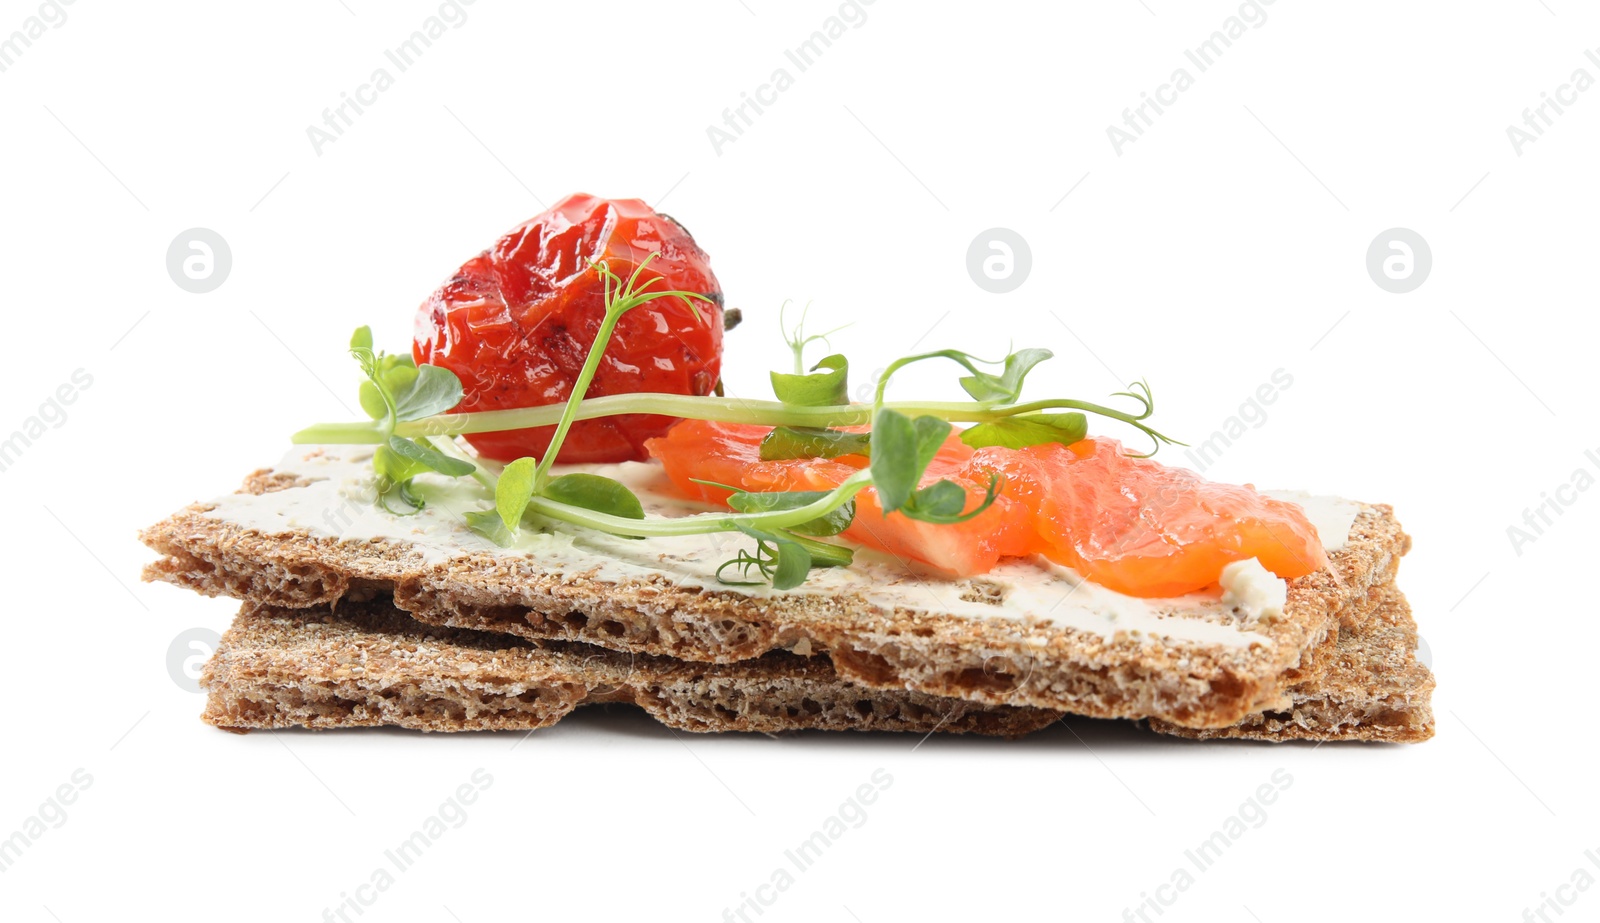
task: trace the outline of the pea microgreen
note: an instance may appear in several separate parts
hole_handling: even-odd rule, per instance
[[[462,386],[453,372],[374,350],[370,328],[359,328],[349,345],[365,376],[359,397],[368,422],[319,424],[294,435],[297,443],[376,444],[373,463],[380,500],[391,512],[414,513],[424,502],[412,483],[419,475],[472,476],[493,491],[493,508],[466,512],[469,527],[500,545],[511,545],[524,525],[565,524],[635,539],[738,531],[755,541],[717,569],[718,578],[730,583],[765,583],[781,590],[799,586],[813,567],[847,566],[853,558],[850,548],[818,539],[842,533],[855,519],[857,493],[871,486],[884,516],[899,515],[934,524],[957,524],[984,513],[1005,490],[997,474],[973,508],[967,487],[945,478],[923,485],[929,467],[959,422],[971,424],[959,437],[969,447],[1023,448],[1051,443],[1070,445],[1087,437],[1087,413],[1131,425],[1153,441],[1149,454],[1174,441],[1145,423],[1155,411],[1151,390],[1142,380],[1115,395],[1139,405],[1131,411],[1070,399],[1019,402],[1026,377],[1053,354],[1040,347],[1020,348],[993,362],[953,348],[902,357],[884,369],[871,404],[849,402],[847,357],[834,353],[807,367],[805,348],[837,331],[807,336],[802,321],[783,335],[794,356],[793,371],[770,373],[776,401],[645,393],[586,396],[619,319],[629,310],[660,298],[680,298],[701,318],[694,302],[712,300],[694,292],[658,290],[659,274],[644,278],[652,253],[624,280],[603,261],[591,266],[603,282],[605,314],[569,399],[563,405],[449,414],[462,398]],[[867,456],[869,464],[829,491],[752,491],[724,485],[732,512],[665,517],[647,515],[638,497],[618,480],[587,472],[554,474],[551,467],[574,421],[636,412],[773,427],[759,445],[762,460]],[[970,402],[885,402],[888,379],[908,364],[948,359],[965,371],[957,380]],[[470,457],[448,436],[554,426],[544,458],[518,458],[502,468]],[[868,433],[839,429],[871,423]]]
[[[942,358],[953,360],[970,373],[957,381],[975,401],[986,403],[1007,403],[1016,401],[1020,394],[1024,380],[1032,368],[1054,356],[1048,349],[1028,348],[1011,353],[998,362],[983,360],[959,350],[949,349],[903,357],[891,363],[880,376],[875,400],[881,402],[889,379],[897,370],[914,363],[931,359]],[[1002,366],[999,374],[983,371],[979,365]]]
[[[802,458],[835,458],[845,455],[870,455],[870,434],[849,432],[824,428],[792,427],[780,426],[775,428],[760,442],[759,451],[762,460],[778,460]]]
[[[797,509],[828,499],[829,491],[750,492],[736,491],[727,498],[728,505],[736,511],[744,513],[756,513]],[[790,527],[789,531],[812,536],[829,536],[838,534],[848,528],[855,516],[855,502],[851,500],[822,516]]]
[[[742,576],[748,577],[751,569],[755,569],[774,589],[787,590],[801,585],[813,567],[848,566],[853,558],[848,548],[805,538],[791,531],[777,530],[764,530],[741,524],[737,529],[756,540],[755,552],[739,549],[733,558],[721,565],[716,572],[718,579],[731,585],[759,585],[761,581],[727,579],[723,574],[730,569],[738,570]]]
[[[823,358],[806,374],[793,374],[774,371],[769,374],[773,389],[779,401],[793,406],[810,407],[825,407],[849,404],[847,379],[848,371],[848,361],[843,355],[835,354]]]
[[[962,442],[973,448],[995,446],[1016,449],[1053,442],[1070,445],[1087,436],[1087,418],[1082,412],[1065,413],[1044,413],[1020,415],[988,423],[979,424],[964,431],[961,435]]]
[[[809,303],[802,311],[800,321],[791,329],[786,326],[785,316],[790,302],[786,301],[779,308],[779,325],[786,343],[789,347],[793,356],[793,373],[798,376],[805,372],[804,354],[807,346],[813,342],[828,343],[828,337],[850,326],[845,324],[821,334],[806,335],[804,327],[809,311]]]
[[[645,513],[641,502],[633,492],[616,480],[595,474],[579,472],[562,475],[550,480],[544,487],[542,495],[554,501],[572,506],[629,519],[645,519]]]
[[[440,414],[459,403],[463,392],[458,378],[447,370],[432,366],[417,367],[409,356],[395,356],[373,350],[370,328],[364,326],[354,331],[348,348],[367,378],[361,385],[360,402],[383,436],[373,458],[379,502],[388,511],[405,516],[419,511],[425,503],[413,490],[412,479],[428,470],[450,477],[459,477],[473,472],[473,464],[445,455],[428,446],[394,432],[398,424]]]

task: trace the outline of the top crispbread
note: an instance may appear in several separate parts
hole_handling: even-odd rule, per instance
[[[684,562],[645,543],[611,544],[622,563],[595,566],[549,542],[538,551],[497,549],[456,525],[444,546],[426,528],[390,518],[374,538],[370,499],[329,485],[348,476],[359,456],[336,457],[309,450],[299,460],[251,476],[241,494],[270,500],[229,499],[193,506],[143,533],[144,542],[168,557],[147,567],[146,578],[273,605],[303,607],[388,595],[420,622],[574,641],[687,660],[730,662],[781,649],[827,654],[842,677],[874,688],[902,688],[994,704],[1027,705],[1102,717],[1156,717],[1182,727],[1228,726],[1280,697],[1286,671],[1326,636],[1333,616],[1390,581],[1410,542],[1386,506],[1362,506],[1343,547],[1330,553],[1333,568],[1292,581],[1283,615],[1257,621],[1216,604],[1184,607],[1165,613],[1126,611],[1050,571],[1025,572],[1009,586],[993,579],[961,581],[871,567],[824,573],[797,592],[773,593],[723,587],[701,578],[685,579]],[[1007,617],[1006,596],[1032,595],[1025,617]],[[364,530],[333,527],[352,519],[364,521]],[[1040,592],[1053,585],[1054,600]]]

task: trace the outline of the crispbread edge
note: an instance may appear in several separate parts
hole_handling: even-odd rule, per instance
[[[1186,728],[1152,718],[1148,726],[1161,733],[1200,739],[1229,738],[1272,742],[1350,740],[1416,743],[1432,738],[1435,726],[1430,697],[1436,681],[1428,666],[1417,659],[1417,629],[1407,600],[1397,587],[1389,585],[1371,589],[1367,605],[1349,607],[1341,614],[1326,643],[1309,652],[1302,667],[1290,670],[1282,698],[1230,727],[1211,729]]]

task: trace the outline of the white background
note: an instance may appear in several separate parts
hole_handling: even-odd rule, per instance
[[[0,774],[0,838],[18,829],[79,767],[94,782],[0,879],[0,917],[81,923],[131,912],[275,921],[321,919],[480,766],[495,780],[468,816],[358,919],[481,922],[503,919],[723,919],[880,766],[895,780],[868,813],[759,920],[1122,919],[1280,767],[1294,780],[1268,813],[1161,920],[1520,919],[1600,852],[1593,779],[1594,554],[1600,491],[1572,492],[1564,516],[1518,554],[1506,531],[1600,452],[1594,390],[1597,90],[1584,93],[1519,157],[1505,131],[1600,49],[1600,16],[1576,1],[1317,5],[1281,0],[1119,157],[1105,134],[1238,7],[1225,2],[917,4],[880,0],[804,74],[783,58],[839,8],[830,2],[531,4],[481,0],[319,157],[305,134],[438,7],[422,0],[131,4],[80,0],[0,76],[5,177],[0,270],[9,325],[0,433],[20,427],[80,367],[94,382],[3,475],[9,704]],[[692,229],[747,323],[729,338],[726,376],[735,393],[756,394],[782,353],[773,313],[783,299],[812,300],[814,323],[856,323],[833,340],[864,372],[921,344],[1000,355],[1009,343],[1056,349],[1029,392],[1094,398],[1148,376],[1166,430],[1204,439],[1280,367],[1294,382],[1207,476],[1392,502],[1417,544],[1401,572],[1439,674],[1437,739],[1413,747],[1192,744],[1085,720],[1018,742],[861,735],[678,739],[629,710],[589,711],[529,738],[392,733],[224,735],[198,722],[201,698],[168,677],[168,646],[182,630],[226,627],[235,605],[140,582],[136,530],[278,458],[295,428],[350,415],[356,379],[343,347],[350,328],[369,322],[389,349],[405,349],[414,307],[462,261],[557,198],[576,189],[658,203]],[[1380,291],[1363,266],[1369,241],[1395,225],[1415,229],[1432,244],[1433,274],[1410,295]],[[999,225],[1031,242],[1033,274],[1008,295],[981,292],[964,269],[972,238]],[[232,275],[210,295],[180,291],[164,269],[168,243],[198,225],[232,244]],[[786,65],[795,83],[719,156],[705,128]],[[1568,920],[1600,915],[1600,892],[1566,889]],[[22,24],[37,4],[4,0],[0,36]],[[953,387],[930,372],[897,390]]]

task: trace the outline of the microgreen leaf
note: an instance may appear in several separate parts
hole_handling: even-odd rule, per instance
[[[389,416],[390,405],[385,398],[398,403],[398,395],[410,389],[416,381],[419,372],[410,357],[384,354],[372,354],[369,379],[360,384],[359,397],[362,408],[374,419],[383,419]]]
[[[425,504],[421,497],[414,493],[412,480],[407,479],[393,484],[393,492],[412,508],[413,512],[421,510]]]
[[[1005,359],[1001,373],[997,376],[976,370],[969,376],[959,379],[963,389],[977,401],[1010,403],[1018,400],[1025,377],[1033,368],[1053,355],[1049,349],[1027,348],[1009,354]]]
[[[388,441],[388,447],[395,455],[418,464],[432,471],[451,477],[459,477],[471,474],[476,468],[470,463],[444,454],[405,437],[391,436]]]
[[[495,508],[503,526],[514,534],[519,526],[526,508],[534,493],[536,478],[537,460],[530,457],[523,457],[508,463],[500,475],[495,488]]]
[[[425,364],[420,366],[412,366],[408,383],[401,387],[391,386],[391,393],[395,399],[397,421],[405,422],[419,419],[448,411],[462,401],[463,389],[459,379],[453,372],[438,366]]]
[[[881,408],[876,413],[873,426],[871,468],[873,482],[878,491],[880,505],[886,515],[906,505],[911,499],[926,469],[953,428],[949,422],[930,416],[919,416],[913,419],[891,409]]]
[[[876,414],[872,428],[874,447],[871,463],[871,471],[881,506],[886,513],[904,505],[915,489],[919,478],[913,470],[916,453],[916,434],[911,419],[893,410],[882,409]]]
[[[380,446],[374,451],[373,464],[375,473],[381,478],[397,483],[406,483],[418,475],[430,470],[427,466],[407,456],[399,454],[388,446]]]
[[[974,448],[998,446],[1014,449],[1049,443],[1070,445],[1083,439],[1087,434],[1087,418],[1082,412],[1029,414],[1009,417],[990,423],[980,424],[961,432],[962,443]]]
[[[418,380],[418,371],[411,357],[407,354],[391,355],[374,350],[370,327],[363,326],[355,330],[350,339],[349,351],[357,360],[368,379],[360,384],[359,401],[364,411],[373,419],[385,421],[386,428],[391,432],[395,422],[429,416],[451,408],[452,404],[412,416],[397,417],[395,411],[403,395],[412,391]]]
[[[870,451],[870,434],[819,428],[778,426],[774,428],[760,443],[760,457],[763,461],[808,458],[821,458],[830,459],[850,454],[868,455]]]
[[[512,529],[508,527],[497,510],[469,510],[463,514],[470,530],[488,539],[498,546],[507,547],[514,543],[515,535]]]
[[[571,473],[554,478],[543,488],[542,495],[552,500],[594,511],[631,519],[645,519],[645,514],[642,505],[638,498],[629,488],[617,481],[603,476],[586,473]]]
[[[374,419],[382,419],[387,416],[388,408],[379,390],[372,381],[363,381],[359,387],[359,402],[364,412]]]
[[[979,515],[993,505],[1004,482],[998,474],[991,477],[984,500],[970,512],[962,513],[967,499],[966,489],[955,483],[944,479],[915,492],[910,500],[899,512],[913,519],[935,524],[949,525],[967,521]]]
[[[782,535],[776,535],[775,539],[777,551],[775,565],[769,579],[774,588],[780,590],[791,589],[803,584],[812,566],[812,558],[806,547]]]
[[[965,506],[967,497],[965,489],[950,480],[942,479],[935,483],[919,490],[913,495],[913,501],[909,506],[926,515],[936,517],[951,517],[960,515]]]
[[[932,416],[923,415],[912,419],[916,440],[916,457],[917,475],[919,479],[938,452],[951,432],[953,427],[949,422]]]
[[[379,467],[376,456],[374,460],[375,468],[379,473],[375,482],[378,505],[386,511],[394,515],[407,516],[417,513],[425,506],[424,500],[412,491],[412,480],[408,477],[396,479],[382,473],[383,469]],[[395,503],[398,499],[400,505],[397,509]],[[408,464],[402,460],[397,465]]]
[[[812,369],[811,373],[802,375],[777,372],[770,373],[774,393],[782,403],[798,406],[835,406],[849,403],[847,380],[848,360],[841,354],[835,354],[822,358]]]
[[[827,497],[829,492],[821,491],[747,492],[740,491],[733,494],[726,501],[728,506],[741,513],[772,512],[799,508]],[[826,536],[838,534],[850,525],[855,516],[855,502],[851,500],[823,516],[800,525],[790,527],[791,531],[807,535]]]

